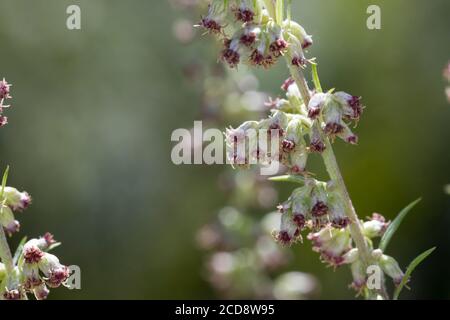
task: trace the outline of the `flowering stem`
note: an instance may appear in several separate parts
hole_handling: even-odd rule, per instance
[[[4,230],[2,226],[0,226],[0,257],[5,266],[7,273],[11,272],[14,266],[13,261],[12,255],[8,244]]]
[[[322,153],[322,157],[324,161],[326,169],[332,181],[335,183],[337,191],[340,195],[344,206],[346,216],[351,220],[349,227],[351,235],[360,254],[361,260],[364,266],[364,271],[371,263],[371,253],[362,231],[362,226],[360,221],[354,208],[336,159],[332,146],[328,137],[323,132],[318,121],[314,125],[318,131],[321,139],[325,145],[325,149]],[[291,59],[288,54],[286,57],[290,72],[298,87],[303,100],[306,106],[307,106],[311,98],[310,90],[309,90],[307,82],[302,72],[298,67],[294,66],[290,63]],[[382,287],[380,291],[382,295],[386,298],[384,284],[383,280],[381,284]],[[378,292],[369,292],[368,298],[375,298]]]

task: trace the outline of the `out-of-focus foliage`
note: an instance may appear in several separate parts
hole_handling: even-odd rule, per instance
[[[198,66],[215,54],[209,41],[199,41],[186,47],[173,36],[173,21],[187,17],[182,11],[173,11],[170,3],[165,1],[78,0],[82,13],[82,31],[70,31],[65,28],[66,7],[74,1],[58,0],[3,0],[0,4],[0,75],[14,84],[8,125],[0,133],[0,166],[11,164],[14,174],[9,182],[24,188],[34,196],[35,202],[21,221],[30,237],[40,235],[46,226],[64,245],[61,260],[81,265],[83,288],[79,291],[56,290],[50,298],[210,298],[214,296],[202,274],[202,256],[193,241],[198,228],[210,221],[229,196],[217,183],[217,177],[223,168],[212,166],[174,166],[170,160],[170,133],[177,127],[191,128],[194,119],[201,119],[201,84],[194,72],[188,81],[184,75],[192,70],[184,67],[194,61]],[[305,24],[316,42],[310,54],[319,58],[322,85],[327,89],[331,84],[363,96],[367,109],[359,130],[359,148],[340,145],[335,148],[355,206],[361,217],[378,211],[390,219],[407,203],[420,196],[424,199],[403,225],[391,250],[404,266],[418,253],[433,246],[439,247],[427,261],[427,267],[416,270],[411,281],[416,290],[402,293],[404,298],[449,298],[450,200],[441,187],[450,181],[450,152],[448,148],[450,109],[443,93],[442,67],[450,58],[448,0],[423,1],[419,0],[375,1],[382,9],[382,30],[371,31],[366,28],[366,9],[373,1],[346,1],[304,0],[294,2],[293,14]],[[353,293],[345,288],[350,279],[345,270],[325,271],[307,245],[297,248],[293,263],[300,270],[316,275],[323,285],[320,298],[353,298]],[[257,73],[262,90],[275,94],[288,73],[281,63],[273,71]],[[280,198],[286,198],[291,187],[279,185]],[[256,216],[264,213],[254,208],[250,214]],[[315,172],[323,170],[318,160]]]

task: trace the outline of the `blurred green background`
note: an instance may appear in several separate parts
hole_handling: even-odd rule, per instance
[[[82,272],[82,290],[53,290],[50,298],[81,299],[213,298],[214,294],[202,276],[202,253],[195,247],[195,230],[214,217],[215,211],[225,204],[226,198],[217,187],[217,176],[224,169],[219,166],[174,166],[170,159],[170,134],[176,128],[190,128],[200,117],[200,92],[183,77],[183,66],[193,59],[211,59],[211,40],[199,40],[188,46],[180,44],[173,35],[171,24],[184,13],[174,10],[167,1],[119,0],[72,1],[60,0],[0,0],[0,75],[12,83],[12,108],[6,111],[10,124],[0,130],[0,166],[11,165],[9,185],[26,190],[34,197],[33,205],[18,217],[23,230],[10,241],[14,246],[23,234],[36,236],[50,230],[64,245],[55,251],[64,263],[80,265]],[[355,206],[361,217],[377,211],[391,218],[408,203],[419,197],[423,198],[396,235],[389,251],[404,267],[419,253],[432,246],[439,248],[416,272],[411,283],[413,290],[404,294],[404,298],[450,298],[450,196],[444,194],[443,186],[450,181],[450,106],[445,100],[442,70],[450,58],[450,2],[446,0],[351,1],[307,0],[294,2],[293,14],[316,40],[309,56],[317,56],[322,85],[327,88],[335,87],[362,96],[367,107],[357,131],[361,141],[357,148],[338,143],[335,148]],[[324,267],[307,244],[294,247],[298,269],[317,275],[322,285],[321,299],[354,298],[354,293],[346,288],[351,276],[345,267],[335,272]],[[257,73],[263,88],[275,96],[288,72],[282,64],[269,71]],[[81,6],[82,30],[66,30],[66,9],[71,3]],[[366,28],[368,4],[379,4],[382,11],[382,30],[371,31]],[[289,195],[289,186],[279,186],[283,199]],[[316,160],[312,171],[320,170],[321,164]]]

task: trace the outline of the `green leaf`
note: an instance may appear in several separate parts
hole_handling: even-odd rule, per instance
[[[392,222],[391,222],[383,236],[379,244],[379,249],[381,249],[384,253],[392,237],[400,225],[404,218],[409,212],[417,203],[421,201],[421,197],[411,203],[402,210]]]
[[[314,63],[312,65],[312,76],[314,85],[317,92],[323,92],[320,82],[317,69],[317,65],[318,64]]]
[[[269,179],[270,181],[281,182],[290,182],[303,184],[305,181],[305,179],[303,177],[294,175],[284,175],[282,176],[270,177]]]
[[[6,169],[3,175],[2,181],[2,185],[0,193],[0,198],[3,197],[4,189],[6,185],[9,171],[9,164],[6,168]]]
[[[23,251],[24,244],[26,243],[27,239],[26,235],[25,237],[23,237],[18,246],[15,252],[13,259],[14,265],[16,265]]]
[[[63,243],[60,242],[56,242],[52,244],[47,248],[46,252],[47,251],[48,252],[58,247]]]
[[[429,249],[418,256],[410,263],[400,284],[396,289],[394,293],[393,300],[397,300],[404,286],[405,286],[409,279],[412,273],[418,265],[428,257],[436,248],[437,247],[432,247],[434,248]]]

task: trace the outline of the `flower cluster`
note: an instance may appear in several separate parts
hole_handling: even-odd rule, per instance
[[[283,83],[282,88],[286,93],[285,99],[278,98],[268,102],[268,106],[272,108],[269,118],[258,121],[248,121],[236,128],[230,128],[226,130],[226,140],[228,148],[228,157],[231,163],[243,167],[247,167],[251,164],[266,164],[272,161],[279,161],[290,169],[292,174],[307,174],[306,166],[309,153],[322,153],[325,149],[325,144],[314,122],[320,123],[324,133],[331,138],[338,137],[351,144],[356,144],[359,138],[349,129],[348,121],[359,121],[363,108],[359,98],[344,92],[328,93],[315,93],[307,106],[303,103],[297,84],[290,78]]]
[[[11,98],[10,93],[10,87],[11,85],[3,78],[4,79],[0,81],[0,128],[8,123],[8,119],[7,117],[3,115],[3,109],[10,107],[7,105],[3,105],[6,100]]]
[[[49,293],[48,287],[53,288],[58,287],[66,281],[69,276],[69,269],[60,263],[58,258],[47,252],[59,245],[50,233],[48,233],[37,239],[31,239],[17,249],[15,260],[8,269],[4,260],[0,264],[0,280],[1,286],[0,290],[1,298],[7,300],[20,300],[27,299],[27,293],[33,294],[39,300],[46,299]],[[19,230],[20,223],[16,220],[13,213],[22,211],[28,207],[31,202],[31,197],[26,191],[20,192],[16,188],[5,186],[2,190],[0,198],[0,222],[5,232],[11,235]]]
[[[15,219],[14,212],[20,212],[27,208],[31,203],[31,197],[26,191],[20,192],[15,188],[6,186],[3,191],[3,198],[0,204],[0,222],[4,229],[10,236],[14,233],[19,231],[20,227],[20,223]]]
[[[220,58],[231,67],[236,67],[241,63],[267,68],[275,64],[280,57],[288,54],[293,65],[303,67],[307,62],[304,56],[303,50],[312,45],[312,39],[300,25],[292,21],[286,20],[280,25],[271,20],[269,10],[263,5],[262,1],[247,0],[231,1],[215,0],[210,4],[207,16],[201,19],[200,25],[209,32],[219,36],[223,42],[223,49]],[[231,30],[231,36],[227,35],[227,30]],[[232,2],[227,5],[232,9],[228,9],[226,2]]]

